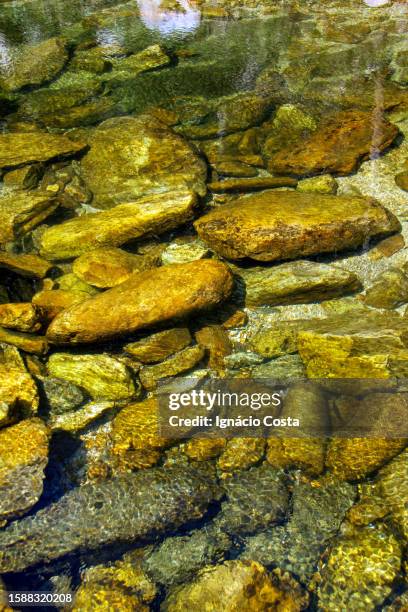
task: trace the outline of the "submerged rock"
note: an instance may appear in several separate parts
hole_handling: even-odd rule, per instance
[[[51,38],[40,43],[32,45],[25,45],[12,55],[10,64],[2,65],[0,72],[0,87],[7,91],[16,91],[26,86],[38,86],[50,80],[58,74],[62,69],[68,58],[68,53],[66,48],[66,44],[62,39],[56,38]]]
[[[168,65],[170,63],[171,59],[159,45],[152,45],[142,51],[127,57],[118,61],[116,65],[117,70],[120,71],[124,70],[130,72],[134,75],[144,71]]]
[[[0,573],[20,571],[37,563],[48,562],[75,551],[91,551],[105,545],[138,542],[176,529],[189,521],[201,518],[212,501],[220,495],[211,474],[188,468],[157,468],[107,480],[97,484],[86,484],[65,494],[60,500],[41,510],[35,515],[14,523],[0,533]]]
[[[274,585],[265,568],[260,564],[254,561],[233,560],[220,565],[207,567],[202,570],[194,581],[171,592],[163,605],[163,610],[167,612],[187,612],[193,610],[222,610],[226,612],[232,612],[236,610],[243,612],[262,612],[268,609],[279,609],[279,607],[291,609],[290,595],[286,594]]]
[[[139,374],[141,383],[146,389],[151,390],[156,388],[160,380],[168,377],[175,376],[182,373],[187,372],[195,366],[204,358],[205,349],[200,345],[186,348],[170,357],[164,361],[158,364],[142,367]]]
[[[63,312],[55,318],[47,332],[49,339],[57,343],[84,343],[104,340],[124,335],[160,323],[169,322],[176,318],[184,318],[190,315],[216,306],[225,300],[231,292],[233,283],[231,274],[224,264],[211,260],[201,260],[193,263],[175,265],[159,268],[133,275],[129,280],[122,284]]]
[[[378,609],[387,597],[391,594],[394,583],[400,572],[402,552],[401,547],[395,536],[386,528],[381,525],[377,527],[367,527],[339,537],[332,547],[326,564],[321,573],[321,581],[318,588],[318,598],[319,608],[329,611],[336,612],[340,609],[373,611]]]
[[[46,404],[49,411],[52,416],[63,414],[67,412],[73,411],[84,403],[85,399],[85,396],[82,390],[77,386],[69,381],[51,377],[45,377],[40,381],[43,394],[45,398]]]
[[[188,328],[180,327],[171,329],[153,334],[136,342],[128,344],[124,347],[125,351],[143,363],[150,364],[162,361],[177,352],[185,348],[190,344],[192,339]]]
[[[74,261],[73,268],[73,272],[84,281],[98,288],[110,288],[119,284],[125,281],[136,271],[142,271],[151,267],[144,257],[132,254],[120,249],[111,247],[103,247],[86,253]]]
[[[45,162],[56,158],[70,156],[84,151],[87,145],[79,141],[74,141],[63,135],[52,134],[37,131],[35,132],[26,132],[4,133],[0,134],[0,169],[11,169],[26,164],[38,162]]]
[[[315,378],[335,377],[342,378],[387,378],[393,376],[405,376],[408,358],[407,341],[407,323],[396,314],[375,312],[368,311],[354,320],[347,313],[321,319],[300,322],[295,343],[306,368],[308,377]]]
[[[49,194],[45,193],[35,192],[16,191],[0,197],[0,244],[14,241],[17,238],[26,234],[38,225],[53,212],[56,210],[59,205],[58,201]]]
[[[12,254],[5,252],[0,252],[0,269],[5,269],[24,277],[41,279],[45,277],[52,267],[52,264],[45,260],[35,255],[29,254]]]
[[[39,318],[39,313],[35,307],[30,303],[21,302],[21,303],[0,304],[0,325],[6,328],[26,332],[33,332],[37,331],[42,327]]]
[[[299,261],[285,264],[270,268],[253,268],[240,270],[239,275],[243,279],[245,287],[245,306],[280,305],[314,302],[339,296],[358,291],[362,286],[357,276],[353,273],[338,267],[306,261]]]
[[[398,186],[399,187],[403,190],[408,191],[408,171],[399,174],[395,177],[395,181]]]
[[[0,327],[0,342],[4,342],[12,345],[26,352],[41,355],[45,354],[48,350],[48,344],[47,339],[43,336],[15,331]]]
[[[114,401],[96,401],[94,402],[90,402],[81,408],[71,412],[53,416],[47,421],[51,431],[62,431],[74,434],[84,429],[89,425],[116,407]]]
[[[165,438],[161,437],[158,430],[159,423],[158,412],[158,405],[156,399],[152,398],[142,402],[130,404],[121,410],[119,414],[112,420],[112,452],[120,468],[143,469],[157,464],[163,451],[172,442]]]
[[[406,440],[399,438],[380,438],[383,428],[377,415],[373,415],[377,429],[376,437],[335,438],[330,441],[328,445],[326,461],[326,467],[338,477],[343,480],[355,480],[364,478],[376,471],[401,451],[406,445]],[[383,404],[386,400],[383,394],[373,394],[368,396],[366,401],[358,401],[358,409],[362,411],[366,410],[376,402],[376,406]],[[391,405],[398,402],[398,397],[392,394],[388,394]],[[406,416],[407,408],[406,401],[401,415]],[[396,420],[401,417],[396,416]]]
[[[335,195],[337,193],[338,185],[336,179],[329,174],[325,174],[323,175],[304,179],[298,182],[297,189],[299,192],[308,193],[316,193],[331,194]]]
[[[128,203],[115,206],[112,210],[80,216],[61,224],[46,229],[40,239],[40,251],[43,256],[52,260],[67,259],[103,247],[119,246],[129,241],[146,235],[159,234],[176,227],[192,219],[196,198],[194,194],[186,191],[151,195]]]
[[[38,501],[43,489],[44,470],[48,461],[48,449],[49,431],[43,422],[39,419],[23,420],[16,425],[7,428],[0,431],[0,521],[7,520],[20,516],[28,510]]]
[[[226,501],[222,502],[221,512],[215,519],[218,526],[224,531],[232,535],[249,535],[265,529],[285,518],[289,503],[289,495],[286,486],[283,472],[275,470],[266,463],[261,466],[253,468],[247,471],[236,474],[231,478],[226,480],[224,486],[226,493]]]
[[[164,265],[168,265],[178,263],[186,263],[206,258],[209,254],[209,249],[198,240],[184,243],[179,243],[175,242],[170,244],[163,252],[161,256],[161,260]]]
[[[208,184],[208,190],[218,193],[241,192],[251,192],[282,187],[297,187],[297,180],[290,177],[279,177],[261,176],[263,177],[249,178],[233,178],[220,181],[214,181]]]
[[[146,555],[142,563],[142,567],[155,582],[164,585],[168,588],[191,580],[200,569],[207,565],[219,563],[223,561],[227,552],[232,544],[229,537],[210,524],[201,529],[194,531],[189,535],[168,538],[154,550]]]
[[[400,306],[408,301],[408,278],[404,272],[397,268],[390,268],[375,278],[373,284],[367,290],[363,301],[368,305],[378,308],[393,309]]]
[[[247,257],[260,261],[271,261],[304,257],[309,255],[359,247],[372,236],[386,235],[399,230],[400,225],[397,219],[386,209],[373,199],[351,196],[336,196],[272,191],[240,199],[213,210],[195,222],[196,229],[200,237],[217,253],[229,259],[239,259]]]
[[[204,195],[206,191],[205,183],[207,171],[205,163],[182,137],[174,133],[164,124],[148,115],[137,117],[122,117],[109,120],[103,123],[95,130],[90,141],[90,150],[81,162],[82,173],[87,184],[94,195],[95,206],[101,208],[110,208],[115,205],[126,202],[134,202],[136,198],[153,194],[184,190]]]
[[[229,474],[240,470],[244,470],[259,463],[264,457],[266,441],[260,438],[247,438],[233,438],[227,441],[227,445],[218,459],[217,464],[220,470]]]
[[[0,404],[3,410],[3,416],[0,420],[1,426],[11,421],[15,420],[22,415],[31,416],[36,414],[39,406],[39,402],[38,391],[35,382],[25,368],[23,362],[19,363],[13,362],[10,363],[8,359],[1,359],[0,364]],[[4,348],[1,353],[4,354]]]
[[[279,174],[294,175],[300,176],[325,173],[334,173],[340,175],[347,175],[356,170],[362,161],[370,156],[377,155],[391,145],[399,133],[398,128],[390,123],[383,116],[377,116],[373,125],[373,113],[357,110],[338,112],[326,118],[309,137],[301,139],[295,143],[291,143],[290,147],[283,147],[269,159],[269,169]]]
[[[291,516],[286,526],[273,528],[254,536],[247,538],[242,558],[253,559],[267,566],[276,566],[284,570],[289,571],[299,577],[301,581],[307,584],[315,571],[320,556],[330,539],[336,534],[347,511],[352,506],[355,495],[355,488],[347,483],[341,483],[337,481],[329,482],[315,481],[315,486],[309,483],[296,484],[293,494],[293,507]]]
[[[48,370],[51,376],[63,379],[80,386],[86,390],[93,399],[114,400],[129,399],[137,395],[137,389],[130,372],[126,365],[120,360],[105,354],[85,354],[55,353],[48,359]]]

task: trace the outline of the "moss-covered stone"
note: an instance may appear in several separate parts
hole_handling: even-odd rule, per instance
[[[48,370],[51,376],[67,380],[84,388],[94,399],[109,400],[119,400],[130,399],[136,396],[138,391],[131,374],[124,362],[107,354],[85,354],[53,353],[48,360]]]
[[[136,201],[118,205],[110,210],[78,217],[61,224],[46,229],[40,238],[40,249],[43,256],[52,260],[68,259],[98,248],[120,246],[129,241],[146,235],[159,234],[176,227],[192,219],[197,199],[193,193],[185,191],[154,194]]]
[[[323,175],[304,179],[298,182],[297,190],[304,193],[316,193],[331,194],[335,195],[337,193],[338,185],[337,181],[332,175],[328,174]]]
[[[93,133],[90,143],[91,149],[81,161],[81,170],[86,182],[94,195],[95,206],[102,208],[110,208],[115,205],[126,202],[134,202],[136,198],[159,192],[183,190],[190,190],[201,195],[205,194],[206,165],[196,154],[189,144],[159,121],[149,116],[115,118],[102,123]]]
[[[273,261],[281,259],[294,259],[318,253],[331,252],[360,246],[371,236],[387,235],[399,229],[399,222],[394,216],[373,199],[348,196],[333,196],[318,194],[307,194],[296,192],[276,192],[272,190],[261,194],[239,199],[212,211],[195,222],[196,229],[203,241],[219,254],[229,259],[238,259],[249,257],[258,261]]]
[[[58,74],[62,69],[68,58],[65,40],[57,38],[52,38],[39,43],[21,46],[11,59],[11,66],[3,65],[0,74],[0,87],[9,92],[16,91],[26,86],[31,86],[40,85],[50,80]]]
[[[12,345],[28,353],[35,353],[33,354],[43,355],[48,352],[48,344],[47,339],[43,336],[20,332],[0,327],[0,342],[4,342]]]

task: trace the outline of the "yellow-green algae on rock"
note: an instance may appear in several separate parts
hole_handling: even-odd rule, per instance
[[[400,543],[388,528],[383,525],[373,527],[366,527],[352,530],[336,539],[330,550],[328,560],[321,573],[321,582],[318,589],[318,609],[336,612],[340,610],[360,610],[373,611],[377,609],[391,593],[394,583],[400,572],[402,552]]]
[[[176,227],[192,219],[196,200],[196,195],[187,190],[154,194],[118,205],[109,210],[76,217],[64,223],[47,228],[40,239],[40,251],[42,256],[51,260],[58,260],[69,259],[100,247],[120,246],[131,240],[147,235],[159,234]]]

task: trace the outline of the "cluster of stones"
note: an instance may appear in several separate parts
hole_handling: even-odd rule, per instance
[[[179,444],[158,435],[156,389],[162,379],[190,374],[201,377],[405,378],[408,361],[408,314],[402,309],[408,302],[408,265],[386,264],[389,256],[404,262],[403,217],[373,197],[342,189],[342,179],[398,143],[402,133],[390,114],[407,119],[406,52],[396,47],[392,57],[393,79],[384,81],[383,106],[374,110],[369,86],[357,77],[334,112],[326,79],[334,61],[346,69],[367,44],[365,60],[371,56],[380,17],[375,15],[365,28],[328,29],[321,56],[295,54],[283,73],[267,68],[248,92],[226,95],[179,97],[148,108],[119,106],[120,95],[130,83],[153,84],[187,70],[195,48],[171,53],[154,44],[141,51],[58,37],[17,50],[11,68],[0,73],[0,112],[7,128],[0,135],[0,270],[0,575],[24,570],[56,561],[129,542],[139,547],[117,560],[84,570],[73,609],[147,610],[161,600],[163,610],[221,609],[225,610],[306,609],[313,591],[322,610],[376,609],[389,599],[404,573],[403,557],[408,535],[405,490],[408,465],[404,438],[382,439],[380,424],[406,411],[407,396],[390,385],[371,389],[364,401],[371,438],[188,439]],[[289,391],[285,411],[300,408],[307,419],[341,424],[357,411],[356,393],[350,392],[347,400],[328,402],[321,388],[298,384]],[[51,504],[43,490],[48,462],[57,462],[67,481]],[[215,7],[200,3],[204,20],[243,15],[250,2]],[[364,250],[378,273],[367,280],[353,269],[344,253]],[[320,316],[293,318],[287,306],[321,304]],[[74,439],[77,447],[60,466],[51,445]],[[90,16],[88,24],[105,25],[129,8],[114,9]],[[396,171],[395,188],[407,192],[408,160]],[[312,77],[313,88],[298,83],[299,70]],[[179,528],[187,529],[183,535],[165,537]],[[247,321],[256,318],[263,323],[254,329]],[[201,519],[205,526],[191,529],[192,521]],[[278,308],[278,318],[262,317]],[[299,24],[310,20],[298,13]]]

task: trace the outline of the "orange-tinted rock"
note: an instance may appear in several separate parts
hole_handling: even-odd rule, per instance
[[[356,110],[338,112],[325,119],[317,130],[305,140],[300,140],[295,144],[280,150],[272,157],[269,163],[269,169],[275,173],[301,176],[325,173],[334,173],[340,175],[347,175],[356,170],[361,162],[371,156],[376,155],[391,145],[399,133],[398,128],[379,115],[374,117],[372,113]]]
[[[31,303],[27,303],[18,303],[0,304],[0,325],[7,328],[25,332],[34,332],[39,330],[41,326],[36,308]]]
[[[299,258],[319,253],[334,252],[348,248],[355,248],[363,244],[371,236],[387,235],[400,229],[400,224],[394,215],[373,199],[353,196],[339,196],[290,192],[281,192],[269,191],[248,197],[240,198],[232,203],[221,206],[196,221],[195,226],[200,237],[215,251],[222,256],[231,259],[239,259],[247,257],[260,261],[269,261]]]
[[[211,369],[224,369],[224,358],[232,352],[232,345],[227,332],[223,327],[215,325],[202,327],[196,334],[196,339],[199,344],[208,350],[209,356],[209,360],[208,364]]]
[[[135,274],[126,282],[69,309],[57,316],[49,327],[47,334],[50,340],[56,343],[83,343],[101,341],[120,336],[161,323],[169,322],[177,318],[184,318],[201,311],[217,306],[230,295],[233,284],[232,276],[228,268],[220,262],[212,260],[201,260],[185,264],[167,266]]]
[[[136,271],[142,271],[150,267],[144,257],[132,254],[120,249],[112,247],[103,247],[89,252],[76,259],[73,265],[73,271],[79,278],[96,287],[103,288],[109,288],[117,285],[125,281]]]
[[[49,262],[35,255],[29,254],[19,254],[17,255],[4,252],[0,252],[0,269],[5,269],[24,277],[33,278],[44,278],[50,270],[52,266]]]

